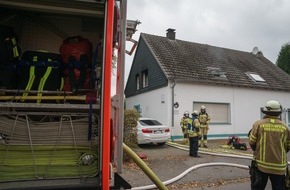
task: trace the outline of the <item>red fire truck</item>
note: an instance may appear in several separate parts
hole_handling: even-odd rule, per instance
[[[123,106],[123,99],[125,46],[126,40],[130,40],[135,30],[137,23],[129,25],[126,19],[127,0],[0,0],[0,98],[0,189],[109,189],[131,188],[129,184],[118,175],[122,170]],[[117,87],[112,106],[111,99],[111,83],[112,67],[115,63],[117,67]]]

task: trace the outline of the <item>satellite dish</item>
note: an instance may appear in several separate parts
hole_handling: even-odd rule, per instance
[[[259,51],[258,47],[254,47],[252,51],[252,54],[257,55],[257,54]]]

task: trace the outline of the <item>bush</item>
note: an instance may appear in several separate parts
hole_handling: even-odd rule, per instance
[[[135,151],[138,149],[137,130],[137,122],[139,118],[139,116],[138,112],[134,109],[132,110],[124,110],[124,126],[123,141],[126,145]],[[126,161],[130,160],[129,159],[128,155],[124,154],[123,160]]]
[[[134,148],[138,146],[137,137],[137,122],[139,117],[137,111],[135,110],[125,110],[124,113],[124,129],[123,142],[128,146],[131,148]]]

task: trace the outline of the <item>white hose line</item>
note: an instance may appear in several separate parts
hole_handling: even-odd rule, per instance
[[[179,180],[187,174],[193,170],[203,167],[216,166],[229,166],[236,167],[244,169],[249,169],[249,167],[245,165],[242,165],[230,163],[217,162],[213,162],[211,163],[207,163],[196,165],[184,171],[184,172],[177,176],[169,180],[163,182],[165,186]],[[146,186],[135,187],[131,189],[133,190],[143,190],[156,188],[156,185],[148,185]]]
[[[163,182],[165,186],[179,180],[187,174],[193,170],[203,167],[214,166],[229,166],[236,167],[244,169],[249,169],[249,166],[237,164],[229,163],[218,162],[214,162],[210,163],[207,163],[196,165],[184,171],[184,172],[177,176],[169,180]],[[204,151],[199,151],[199,153],[216,156],[230,157],[232,158],[251,159],[252,159],[252,156],[246,156],[231,154],[228,153],[228,154],[217,153]],[[131,189],[133,190],[143,190],[156,188],[156,185],[148,185],[146,186],[135,187]],[[168,146],[172,146],[172,147],[187,151],[188,151],[188,147],[183,147],[169,143],[167,143]],[[289,164],[290,164],[289,160],[288,163]]]
[[[204,154],[218,156],[228,157],[235,158],[248,159],[252,159],[252,156],[245,156],[233,154],[226,153],[228,154],[217,153],[205,151],[200,151],[202,150],[198,151],[199,153]],[[166,144],[169,146],[173,146],[172,147],[187,151],[189,150],[188,146],[187,148],[185,147],[181,147],[177,145],[170,144]]]
[[[201,164],[194,166],[188,169],[176,177],[164,182],[163,181],[164,185],[167,185],[179,180],[183,177],[188,173],[193,170],[201,167],[214,166],[232,166],[241,168],[246,169],[248,169],[248,166],[235,164],[229,163],[224,163],[218,162],[216,163],[212,162],[214,163],[209,163]],[[230,157],[232,158],[251,159],[253,158],[250,156],[246,156],[231,154],[226,154],[218,153],[203,151],[199,151],[199,153],[204,154],[216,156]],[[147,186],[135,187],[131,189],[133,190],[142,190],[156,188],[156,185],[149,185]],[[188,147],[175,145],[170,143],[167,143],[168,146],[172,146],[172,147],[187,151],[188,151]]]

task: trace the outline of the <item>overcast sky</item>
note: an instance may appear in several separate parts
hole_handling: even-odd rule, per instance
[[[161,36],[165,36],[168,28],[176,29],[176,39],[205,44],[232,49],[249,52],[255,47],[262,51],[264,56],[274,63],[276,63],[277,58],[283,44],[290,42],[290,0],[127,0],[127,20],[138,20],[142,22],[137,28],[138,31],[134,34],[133,39],[138,40],[141,33],[147,33]],[[130,56],[126,55],[125,72],[125,85],[129,74],[134,55]]]

